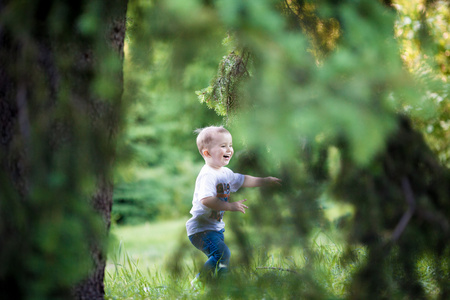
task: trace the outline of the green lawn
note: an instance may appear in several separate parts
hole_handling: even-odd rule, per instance
[[[113,238],[111,242],[105,281],[106,299],[172,299],[173,297],[183,299],[198,299],[198,295],[190,286],[190,282],[199,267],[204,261],[205,257],[189,243],[186,235],[185,226],[186,219],[163,221],[134,226],[116,226],[111,229]],[[275,247],[268,252],[264,251],[256,251],[252,260],[250,269],[241,269],[237,264],[238,276],[244,276],[243,285],[239,290],[255,294],[255,299],[266,294],[281,295],[289,292],[289,288],[284,285],[269,285],[270,291],[262,290],[260,295],[257,286],[269,276],[279,276],[273,278],[284,278],[289,282],[294,273],[288,272],[302,266],[305,262],[302,249],[292,252],[298,254],[286,257],[281,250]],[[317,257],[323,280],[328,280],[327,286],[335,285],[332,289],[335,294],[342,293],[343,283],[349,274],[349,270],[330,268],[331,265],[336,265],[339,254],[339,250],[325,243],[327,238],[316,236],[316,245],[320,250]],[[232,232],[229,231],[230,245],[236,261],[239,256]],[[172,272],[174,266],[167,263],[171,261],[177,262],[180,269],[180,273]],[[337,272],[346,276],[339,278],[331,272]],[[204,297],[208,298],[211,291],[206,291]],[[179,260],[173,259],[173,257],[182,258]]]
[[[177,220],[163,221],[133,226],[114,226],[111,231],[112,236],[109,251],[105,282],[106,299],[199,299],[199,294],[190,287],[190,282],[200,265],[205,261],[205,257],[189,243],[185,229],[186,218]],[[331,296],[337,299],[348,296],[347,286],[358,267],[365,259],[364,247],[354,248],[356,255],[352,261],[343,260],[342,246],[334,243],[331,237],[319,230],[311,239],[309,248],[295,247],[287,255],[278,246],[268,249],[256,247],[248,269],[235,266],[236,281],[233,281],[230,292],[237,290],[241,293],[249,293],[248,299],[261,299],[265,297],[288,298],[293,289],[302,294],[309,290],[308,285],[302,286],[297,283],[306,279],[319,286]],[[437,286],[432,276],[432,262],[425,257],[417,266],[421,279],[430,299],[436,298]],[[239,257],[232,231],[229,231],[229,245],[236,261]],[[207,299],[218,290],[206,290],[203,298]],[[309,272],[305,268],[307,260],[311,263]],[[292,287],[289,283],[295,283]],[[243,280],[238,279],[243,276]]]
[[[187,239],[185,227],[185,223],[188,219],[181,219],[177,220],[171,220],[132,226],[114,226],[111,231],[112,235],[107,270],[109,271],[114,268],[113,259],[114,254],[118,251],[119,245],[122,244],[122,250],[133,260],[138,263],[140,269],[147,270],[157,270],[161,268],[168,257],[173,254],[180,242]]]

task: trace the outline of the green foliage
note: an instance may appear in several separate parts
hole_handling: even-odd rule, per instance
[[[402,90],[412,87],[413,83],[403,80],[408,76],[402,68],[391,32],[394,16],[383,12],[383,20],[378,20],[382,9],[377,2],[363,4],[359,6],[343,5],[333,10],[339,18],[344,29],[338,49],[331,53],[317,67],[315,58],[307,52],[308,44],[301,34],[288,32],[284,35],[263,31],[262,35],[273,42],[272,48],[261,48],[262,40],[249,45],[260,63],[256,65],[254,75],[249,82],[246,95],[252,96],[242,98],[252,110],[251,116],[244,110],[241,116],[237,117],[236,129],[247,137],[255,137],[255,140],[248,139],[249,145],[262,146],[258,137],[265,136],[264,142],[274,148],[270,153],[285,162],[295,158],[300,138],[314,139],[319,135],[324,135],[328,141],[343,136],[349,140],[353,158],[360,163],[367,163],[376,152],[380,151],[384,138],[394,127],[393,119],[387,112],[391,111],[393,103],[388,96],[391,91]],[[253,30],[263,30],[257,27],[252,29],[243,28],[241,34],[253,35]],[[358,39],[363,36],[372,37],[363,43]],[[385,26],[371,26],[371,21]],[[277,99],[278,105],[274,108],[273,99]],[[290,138],[294,132],[297,138]],[[244,41],[251,39],[245,36]]]
[[[407,2],[403,1],[395,1],[399,16],[395,26],[396,34],[401,45],[401,55],[411,73],[422,83],[422,98],[419,105],[404,107],[414,118],[414,124],[424,135],[431,148],[438,156],[441,162],[450,167],[449,126],[448,122],[450,109],[449,105],[450,86],[449,82],[450,68],[450,50],[449,46],[450,38],[450,11],[447,4],[443,1],[426,2],[418,1]],[[431,103],[434,109],[433,113],[423,113],[422,103]]]

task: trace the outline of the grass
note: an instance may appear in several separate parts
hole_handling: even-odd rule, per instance
[[[109,250],[108,261],[105,274],[105,299],[156,299],[165,298],[174,293],[180,294],[180,290],[187,290],[189,282],[175,286],[175,290],[169,291],[169,284],[174,281],[171,274],[166,271],[167,267],[167,261],[176,249],[179,240],[185,236],[184,224],[186,220],[174,220],[133,226],[114,227],[112,230],[112,240]]]
[[[130,259],[139,263],[139,267],[152,272],[158,270],[163,266],[163,262],[175,249],[181,239],[187,239],[184,225],[186,220],[181,219],[152,223],[148,223],[136,226],[128,226],[114,227],[112,230],[112,241],[110,247],[110,253],[115,254],[120,249],[122,253],[126,252]],[[111,270],[114,266],[112,260],[110,260],[106,270]]]
[[[252,250],[251,261],[246,264],[239,263],[242,259],[235,237],[229,232],[227,237],[234,262],[232,276],[226,280],[221,280],[220,285],[212,284],[200,291],[191,289],[190,283],[199,268],[205,261],[204,255],[190,244],[186,236],[184,226],[185,220],[173,220],[135,226],[115,227],[111,230],[114,238],[110,246],[105,278],[105,299],[314,299],[344,299],[348,297],[348,286],[353,276],[365,258],[365,250],[361,247],[354,247],[351,260],[344,253],[343,248],[324,232],[318,231],[312,238],[307,247],[293,246],[289,250],[273,247],[269,249],[262,247]],[[435,268],[431,267],[433,262],[425,256],[418,264],[417,268],[422,277],[421,281],[430,299],[436,299],[438,293],[436,283],[432,277]]]
[[[204,261],[203,255],[190,244],[185,234],[184,224],[186,220],[174,220],[136,226],[116,227],[112,230],[114,238],[111,244],[105,279],[106,299],[195,299],[221,296],[242,299],[275,299],[290,298],[292,294],[292,289],[306,289],[298,284],[299,280],[305,283],[310,282],[315,282],[326,288],[324,292],[340,297],[345,294],[345,285],[351,273],[352,264],[343,267],[339,264],[342,250],[323,234],[316,234],[313,244],[314,252],[299,248],[287,253],[280,249],[273,248],[269,250],[264,248],[253,249],[254,257],[249,267],[234,266],[233,280],[228,285],[221,282],[221,286],[227,289],[218,289],[213,287],[200,293],[189,286],[199,267]],[[316,269],[317,278],[306,278],[302,270],[313,265]],[[235,242],[230,237],[230,246],[235,260],[239,260]]]

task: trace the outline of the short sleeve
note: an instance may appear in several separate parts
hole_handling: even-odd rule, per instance
[[[232,179],[230,183],[230,186],[231,192],[236,192],[243,184],[245,177],[244,175],[237,173],[232,173]]]
[[[212,176],[208,176],[208,174],[201,174],[203,175],[199,177],[197,181],[198,190],[197,197],[199,200],[203,199],[207,197],[212,197],[216,196],[216,192],[215,181],[213,177]]]

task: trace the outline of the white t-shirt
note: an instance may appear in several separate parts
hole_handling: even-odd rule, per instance
[[[190,212],[193,216],[187,221],[186,226],[188,236],[193,234],[210,230],[219,231],[224,228],[225,224],[222,219],[224,212],[222,211],[217,211],[207,207],[200,202],[200,200],[210,196],[217,197],[223,201],[228,201],[231,192],[236,192],[242,185],[244,181],[244,175],[237,173],[235,173],[225,166],[218,170],[211,167],[205,164],[197,177],[192,204],[193,206]]]

